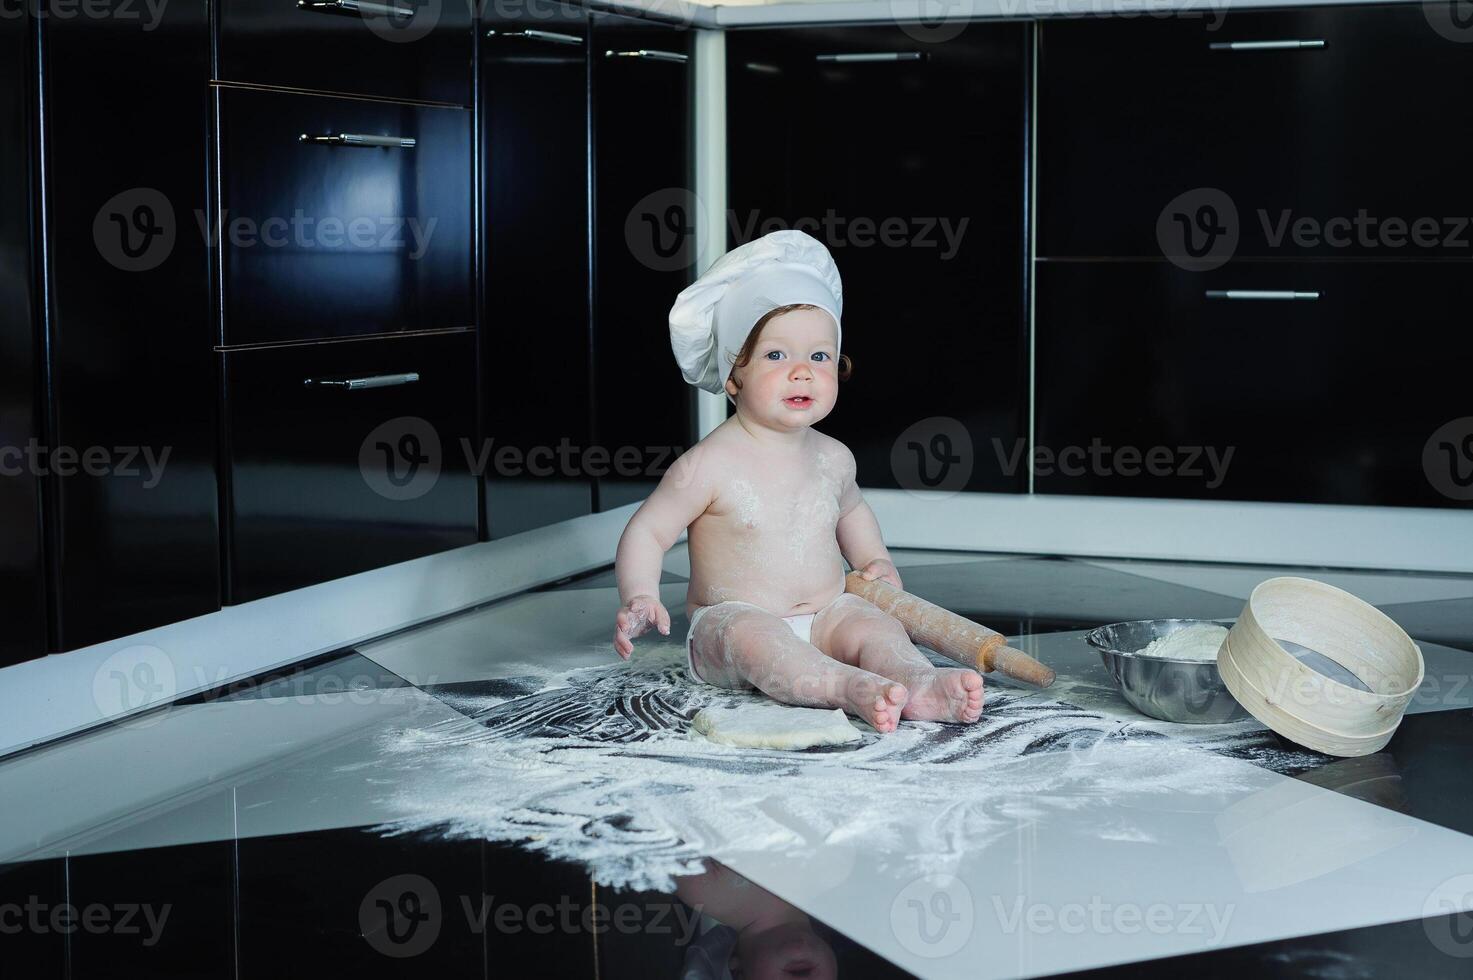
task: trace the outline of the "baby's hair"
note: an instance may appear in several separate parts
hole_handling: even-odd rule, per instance
[[[778,307],[763,315],[753,327],[742,347],[734,359],[728,373],[730,379],[740,391],[741,383],[735,376],[736,369],[747,365],[766,325],[776,317],[792,311],[822,309],[816,305],[799,303]],[[852,374],[852,361],[847,354],[840,354],[839,359],[838,381],[847,381]]]

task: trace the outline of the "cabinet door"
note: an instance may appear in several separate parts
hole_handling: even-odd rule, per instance
[[[485,505],[488,534],[494,539],[592,512],[592,481],[578,461],[590,443],[590,370],[588,60],[586,13],[574,7],[557,7],[556,19],[486,21],[487,35],[482,41],[481,102],[484,205],[483,426],[487,455]]]
[[[690,193],[693,186],[690,121],[692,32],[609,14],[592,14],[592,58],[595,154],[595,291],[592,390],[594,402],[593,437],[599,456],[585,456],[584,468],[598,479],[597,509],[607,510],[648,496],[675,455],[694,442],[693,390],[684,382],[670,349],[668,314],[677,294],[691,281],[695,239]]]
[[[797,227],[824,242],[838,265],[844,288],[842,352],[854,360],[853,376],[841,384],[837,406],[819,428],[846,443],[855,454],[861,486],[1016,492],[1026,489],[1026,473],[999,466],[985,447],[995,438],[1011,446],[1027,434],[1027,362],[1024,242],[1027,25],[972,24],[950,41],[925,43],[900,27],[835,27],[727,32],[727,50],[732,246],[781,228]]]
[[[321,91],[469,105],[472,58],[472,5],[464,0],[382,0],[354,5],[335,0],[221,0],[219,7],[219,73],[222,80]]]
[[[235,345],[468,326],[473,322],[471,113],[464,110],[225,88],[220,90],[222,201],[221,239],[224,288],[224,343]]]
[[[32,303],[33,278],[30,141],[35,84],[28,44],[29,22],[24,15],[0,19],[0,131],[8,135],[0,144],[0,270],[0,377],[0,483],[0,523],[6,531],[0,537],[0,613],[8,627],[0,633],[0,667],[45,654],[45,596],[42,573],[38,473],[25,462],[24,449],[33,440],[41,441],[36,406],[35,308]]]
[[[129,0],[105,1],[83,17],[49,17],[44,24],[46,91],[44,129],[48,188],[51,448],[76,454],[49,477],[54,505],[47,514],[55,594],[58,649],[69,649],[213,611],[219,600],[216,458],[216,383],[213,359],[208,257],[196,219],[206,209],[209,54],[208,8],[202,4],[172,4],[143,12]]]
[[[1332,7],[1159,18],[1051,19],[1041,24],[1038,163],[1040,256],[1161,256],[1164,248],[1204,258],[1346,256],[1390,258],[1473,255],[1473,188],[1464,165],[1473,149],[1473,104],[1463,95],[1473,63],[1473,48],[1434,30],[1439,17],[1453,31],[1449,3]]]
[[[475,542],[477,535],[477,495],[468,446],[474,430],[474,334],[469,332],[239,350],[224,353],[230,504],[230,601],[237,603]]]
[[[1473,342],[1464,326],[1473,296],[1473,277],[1464,265],[1447,263],[1233,263],[1229,268],[1197,275],[1164,263],[1043,263],[1037,279],[1037,444],[1050,455],[1035,481],[1038,492],[1371,505],[1468,506],[1443,492],[1435,434],[1469,414],[1466,373]],[[1229,299],[1240,290],[1267,291],[1271,298]],[[1159,446],[1151,473],[1146,455]]]

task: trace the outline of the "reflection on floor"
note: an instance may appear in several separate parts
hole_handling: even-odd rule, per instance
[[[608,645],[617,595],[609,571],[558,584],[326,659],[0,762],[0,973],[25,977],[410,975],[715,976],[734,950],[750,975],[770,956],[829,975],[1014,976],[1071,972],[1463,976],[1472,950],[1473,833],[1468,758],[1473,742],[1473,578],[935,552],[898,552],[906,589],[995,627],[1061,674],[1057,687],[1041,693],[989,678],[988,714],[974,730],[932,724],[883,738],[871,733],[851,752],[768,760],[719,758],[682,734],[695,699],[723,696],[682,686],[673,646],[687,624],[677,612],[670,642],[645,644],[645,676],[619,667]],[[1121,702],[1081,633],[1104,622],[1160,617],[1234,618],[1256,582],[1285,572],[1328,581],[1382,607],[1423,645],[1428,678],[1388,749],[1363,759],[1335,760],[1296,748],[1256,725],[1171,726],[1144,720]],[[681,863],[665,890],[615,890],[599,881]],[[661,597],[682,609],[688,562],[680,546],[667,556]],[[607,862],[623,852],[621,871],[558,858],[557,846]],[[857,820],[870,795],[890,812]]]

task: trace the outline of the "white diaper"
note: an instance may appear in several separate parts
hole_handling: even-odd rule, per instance
[[[696,626],[707,611],[721,605],[745,605],[760,609],[761,607],[735,599],[709,606],[698,607],[691,615],[689,628],[685,639],[688,673],[692,680],[706,683],[695,671],[693,660],[693,637]],[[811,642],[812,624],[818,612],[782,617],[798,638],[805,642]]]

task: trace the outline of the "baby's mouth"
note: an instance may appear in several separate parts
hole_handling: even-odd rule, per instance
[[[802,409],[811,406],[813,399],[809,396],[795,396],[784,399],[784,403],[790,407]]]

